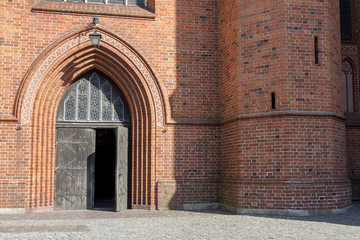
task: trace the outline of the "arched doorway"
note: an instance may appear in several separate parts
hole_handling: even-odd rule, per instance
[[[29,139],[27,147],[29,151],[29,159],[28,163],[29,171],[26,185],[28,192],[26,203],[26,208],[33,210],[54,209],[55,204],[54,199],[55,191],[54,186],[55,178],[54,174],[56,153],[56,128],[60,123],[57,119],[57,112],[59,104],[66,91],[70,86],[74,79],[79,79],[82,74],[95,69],[104,74],[116,84],[125,96],[131,113],[131,129],[127,129],[131,136],[131,146],[127,146],[131,151],[131,190],[131,200],[129,200],[131,208],[152,209],[156,208],[157,191],[156,186],[156,167],[157,163],[156,142],[166,130],[165,121],[172,121],[169,100],[166,89],[160,80],[156,77],[154,68],[143,52],[113,32],[105,26],[97,25],[97,30],[102,36],[102,44],[98,49],[94,49],[89,40],[89,33],[93,33],[93,27],[74,29],[66,33],[46,48],[33,63],[27,71],[17,94],[14,110],[14,115],[22,124],[23,131]]]
[[[120,210],[127,209],[129,205],[129,173],[128,152],[130,120],[129,107],[123,94],[114,82],[99,71],[91,70],[81,76],[68,87],[63,96],[58,107],[56,125],[56,142],[54,204],[55,209],[72,210],[102,208]]]

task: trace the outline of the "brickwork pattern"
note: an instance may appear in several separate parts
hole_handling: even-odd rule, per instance
[[[130,106],[132,115],[131,188],[132,208],[181,208],[183,204],[221,202],[232,207],[290,209],[320,209],[343,208],[350,204],[350,184],[347,180],[345,136],[345,128],[342,109],[341,58],[338,1],[263,1],[255,3],[249,0],[240,1],[218,0],[190,1],[148,0],[148,9],[120,7],[118,12],[110,11],[108,6],[25,0],[21,2],[7,1],[0,2],[0,13],[4,18],[0,28],[0,121],[0,208],[53,209],[56,109],[63,93],[76,77],[95,68],[112,78],[124,93]],[[87,39],[93,27],[89,25],[96,9],[100,19],[99,31],[104,37],[99,49],[94,50]],[[347,138],[353,145],[346,145],[357,172],[357,152],[350,150],[357,145],[357,130],[348,128]],[[319,39],[319,64],[314,63],[314,37]],[[272,109],[271,92],[275,92],[276,109]]]
[[[222,171],[224,179],[221,189],[222,202],[232,206],[247,208],[276,208],[280,209],[289,207],[302,210],[314,208],[325,209],[335,205],[338,209],[347,206],[351,201],[350,183],[347,179],[346,170],[346,163],[344,155],[345,139],[341,137],[344,128],[343,121],[325,118],[309,117],[305,118],[293,117],[276,117],[250,120],[235,121],[226,125],[222,130],[223,146],[223,158]],[[242,135],[235,133],[242,132]]]
[[[353,198],[356,199],[360,199],[360,128],[355,126],[348,126],[346,130],[347,155],[348,175],[348,176],[352,183],[352,188]]]
[[[351,204],[350,184],[346,177],[345,138],[345,125],[343,119],[341,69],[337,63],[341,61],[341,46],[338,22],[339,7],[337,1],[305,1],[286,3],[279,1],[264,1],[257,5],[250,1],[220,1],[220,15],[219,19],[221,60],[220,65],[220,87],[223,125],[221,129],[222,135],[222,172],[223,178],[220,190],[223,203],[236,208],[266,208],[317,209],[341,208]],[[315,37],[318,37],[319,53],[319,63],[315,63]],[[271,93],[275,93],[275,109],[272,110]]]
[[[360,121],[360,89],[359,66],[359,57],[360,59],[359,50],[360,43],[359,38],[359,33],[358,29],[360,25],[360,21],[358,17],[360,13],[360,5],[358,1],[351,1],[352,11],[352,37],[353,37],[351,41],[342,42],[342,56],[343,60],[348,60],[352,65],[354,72],[353,81],[354,109],[354,113],[344,113],[347,118],[346,135],[347,158],[348,172],[348,176],[351,181],[353,199],[360,199],[360,175],[359,171],[360,161],[359,142],[360,140],[359,135],[360,127],[359,129]]]
[[[103,48],[95,52],[86,41],[90,29],[86,30],[86,26],[91,22],[93,15],[87,13],[89,5],[75,4],[79,14],[69,11],[62,11],[60,3],[47,4],[30,1],[20,3],[8,2],[2,3],[1,10],[6,17],[3,31],[4,37],[0,38],[1,52],[0,60],[3,71],[1,71],[1,120],[11,122],[9,126],[3,122],[1,126],[6,132],[3,138],[15,139],[20,134],[21,140],[8,141],[4,139],[2,144],[1,165],[1,189],[12,189],[2,201],[0,207],[10,207],[38,209],[51,209],[53,205],[53,182],[55,130],[55,114],[58,101],[66,88],[78,75],[95,67],[115,80],[121,78],[117,83],[133,105],[132,114],[133,123],[132,176],[133,180],[132,193],[134,207],[155,207],[155,182],[160,179],[174,179],[175,169],[169,169],[166,164],[175,167],[167,155],[162,154],[161,146],[175,148],[181,142],[193,142],[213,134],[216,128],[210,127],[207,134],[200,138],[202,125],[197,122],[218,119],[219,103],[218,105],[217,1],[211,0],[189,4],[185,1],[150,1],[148,6],[153,11],[147,13],[142,10],[131,9],[132,13],[126,11],[120,16],[104,10],[99,5],[100,26],[127,41],[142,58],[138,64],[147,64],[145,73],[142,67],[129,66],[129,59],[136,63],[124,50],[103,31]],[[179,151],[175,153],[177,159],[183,158],[181,165],[194,165],[198,176],[219,171],[219,140],[215,141],[213,137],[208,148],[188,150],[187,155]],[[166,110],[163,105],[160,109],[149,103],[160,99],[153,91],[160,91],[159,87],[148,81],[141,83],[140,79],[145,78],[150,73],[157,77],[158,84],[162,85],[161,94],[170,98],[159,100],[171,103],[167,121],[180,126],[182,134],[190,139],[183,138],[174,144],[163,143],[161,137],[167,129],[164,125]],[[60,46],[65,43],[66,37],[77,29],[85,29],[84,33],[79,31],[76,44],[63,48],[64,52],[53,57],[49,53],[56,51],[48,46]],[[39,82],[31,88],[25,80],[36,78],[36,72],[28,69],[42,69],[42,60],[47,54],[51,57],[39,76]],[[14,159],[9,149],[20,144],[24,149]],[[23,109],[30,109],[29,115],[24,115],[30,122],[22,121]],[[23,132],[9,131],[16,123],[22,128]],[[178,201],[189,201],[182,194]],[[16,101],[16,99],[33,99],[30,101]],[[162,124],[155,124],[155,117],[159,120]],[[136,76],[138,83],[130,80]],[[217,184],[210,182],[211,189]],[[199,132],[199,136],[194,137],[194,132]],[[21,122],[17,123],[14,113]],[[190,129],[185,128],[194,124]]]
[[[360,153],[360,128],[358,127],[347,127],[346,144],[347,142],[347,157],[348,171],[348,175],[350,178],[354,176],[360,176],[360,163],[359,159]]]
[[[344,129],[343,121],[335,120],[331,118],[305,117],[279,117],[252,119],[246,119],[239,121],[235,121],[225,125],[222,129],[223,155],[222,173],[225,178],[234,178],[239,177],[253,179],[313,179],[346,178],[345,143],[345,138],[341,136]],[[338,158],[339,163],[333,161]],[[235,134],[239,132],[243,134]]]
[[[30,129],[22,127],[21,124],[4,123],[0,125],[0,164],[1,168],[0,179],[0,194],[1,192],[0,206],[6,208],[24,208],[26,199],[28,198],[28,194],[26,186],[28,180],[30,176],[29,156],[30,144],[28,140],[30,137]]]
[[[218,180],[221,175],[220,148],[221,141],[220,134],[220,130],[218,126],[198,126],[174,125],[168,127],[167,132],[162,134],[161,139],[157,145],[156,150],[158,159],[157,164],[157,177],[159,180],[157,184],[158,191],[158,206],[160,209],[169,208],[181,209],[183,204],[192,204],[208,202],[218,202],[219,184]]]

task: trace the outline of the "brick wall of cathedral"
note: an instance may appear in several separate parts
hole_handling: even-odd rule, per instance
[[[340,68],[341,54],[340,49],[339,6],[337,1],[305,1],[289,3],[278,1],[266,1],[256,5],[249,1],[220,1],[220,90],[223,121],[222,129],[222,185],[220,195],[224,204],[241,211],[248,208],[262,209],[267,208],[303,210],[312,208],[316,205],[316,209],[341,208],[350,205],[351,197],[350,186],[347,175],[345,144],[345,128],[342,105],[342,84],[340,76]]]
[[[82,72],[81,68],[91,69],[103,66],[103,72],[112,76],[136,75],[139,69],[126,69],[116,72],[109,71],[99,62],[97,52],[84,43],[69,47],[66,43],[69,34],[79,29],[87,29],[95,13],[100,18],[99,30],[131,46],[131,50],[124,52],[104,40],[98,51],[108,55],[108,64],[125,66],[127,62],[136,62],[128,57],[131,52],[138,54],[158,83],[159,92],[164,96],[164,126],[155,125],[154,105],[141,106],[152,101],[152,88],[138,79],[130,84],[136,90],[125,93],[132,108],[132,116],[144,116],[133,124],[131,204],[133,208],[184,208],[185,204],[221,203],[223,207],[236,211],[243,209],[272,209],[317,210],[341,209],[351,205],[351,183],[354,196],[358,196],[360,173],[360,129],[356,114],[360,112],[358,34],[353,42],[340,42],[339,5],[337,1],[316,1],[304,0],[286,4],[282,1],[249,1],[208,0],[198,1],[174,0],[148,0],[148,8],[51,1],[7,1],[0,2],[0,13],[5,16],[0,33],[0,208],[52,209],[54,204],[55,131],[57,103],[68,86]],[[343,116],[341,62],[346,57],[354,66],[354,113]],[[23,94],[31,90],[35,93],[32,102],[23,101]],[[44,57],[55,56],[40,76]],[[26,80],[40,78],[42,82],[34,88]],[[23,109],[30,109],[29,121],[23,121]],[[62,43],[59,52],[67,47],[65,55],[52,54]],[[115,82],[120,86],[126,86],[128,81]],[[320,51],[315,53],[315,37]],[[77,38],[81,40],[83,32],[79,31]]]
[[[25,208],[40,209],[53,207],[55,150],[55,126],[54,117],[57,106],[49,107],[55,94],[43,99],[36,97],[34,106],[30,106],[32,114],[29,123],[23,123],[16,114],[20,106],[16,105],[17,97],[22,88],[26,87],[23,81],[32,73],[27,71],[40,65],[37,60],[47,53],[50,44],[57,44],[68,32],[88,26],[95,14],[99,17],[101,26],[123,39],[144,56],[166,91],[171,110],[169,114],[171,121],[164,126],[165,131],[149,129],[145,126],[139,126],[136,130],[142,134],[153,131],[157,138],[153,149],[150,144],[154,139],[144,140],[139,145],[150,143],[147,147],[134,153],[135,157],[144,158],[152,169],[147,170],[133,162],[133,175],[139,178],[134,180],[132,206],[156,207],[155,195],[162,201],[168,201],[167,205],[181,207],[185,203],[218,202],[218,179],[220,172],[220,132],[218,124],[219,116],[218,25],[218,1],[212,0],[190,2],[183,0],[173,1],[163,0],[147,0],[149,10],[138,7],[90,4],[50,1],[8,1],[1,2],[0,11],[5,18],[0,39],[1,97],[0,122],[0,208]],[[58,94],[65,85],[61,84],[54,84],[42,92],[60,88],[53,93]],[[166,193],[158,192],[158,189],[168,189]]]
[[[353,199],[360,199],[360,123],[360,98],[359,59],[360,58],[359,51],[360,44],[359,33],[360,21],[358,16],[360,15],[360,5],[358,1],[350,1],[351,5],[351,27],[352,39],[347,39],[342,41],[342,62],[350,62],[352,70],[353,98],[350,100],[354,108],[347,111],[345,109],[344,114],[347,119],[346,122],[346,140],[347,154],[348,176],[351,181]],[[346,89],[344,89],[344,93],[346,96]]]

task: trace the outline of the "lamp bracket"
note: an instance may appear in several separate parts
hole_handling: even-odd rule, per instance
[[[96,25],[99,24],[99,18],[97,17],[93,17],[93,19],[92,24]]]

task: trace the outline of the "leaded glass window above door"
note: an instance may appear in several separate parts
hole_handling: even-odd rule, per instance
[[[72,83],[66,91],[60,102],[57,115],[57,121],[60,122],[129,122],[129,109],[124,96],[116,84],[103,74],[97,71],[92,71],[82,75],[79,79]]]

